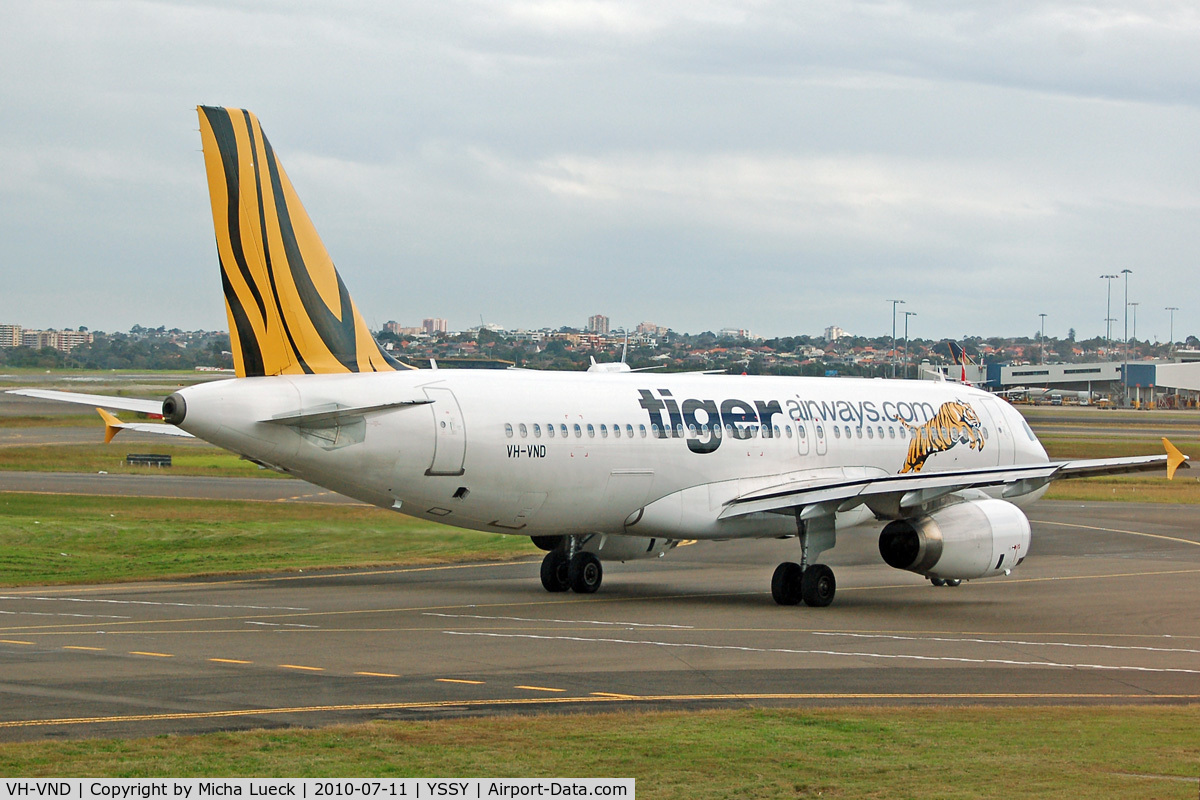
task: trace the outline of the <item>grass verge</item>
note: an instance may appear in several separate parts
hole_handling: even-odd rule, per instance
[[[140,474],[197,475],[221,477],[287,477],[271,470],[263,469],[233,453],[212,446],[163,444],[158,442],[144,443],[140,442],[124,446],[111,444],[81,445],[74,444],[7,447],[0,449],[0,469],[23,471],[92,472],[104,471],[116,474]],[[172,456],[172,466],[168,468],[129,466],[124,463],[125,455],[131,452],[166,454]]]
[[[1193,798],[1197,797],[1200,711],[1195,706],[1098,708],[951,708],[771,710],[761,709],[583,715],[553,715],[375,723],[310,730],[290,729],[131,739],[1,744],[0,774],[27,776],[159,777],[279,776],[358,777],[635,777],[638,798],[923,797],[956,798]]]
[[[206,574],[382,564],[405,565],[463,560],[506,559],[541,553],[525,537],[464,531],[371,507],[288,503],[266,503],[0,493],[0,585],[108,582]]]
[[[1200,479],[1193,477],[1196,470],[1178,472],[1174,480],[1168,482],[1164,476],[1150,475],[1107,476],[1084,479],[1073,479],[1057,481],[1052,483],[1044,498],[1050,500],[1131,502],[1136,503],[1167,503],[1200,504]]]

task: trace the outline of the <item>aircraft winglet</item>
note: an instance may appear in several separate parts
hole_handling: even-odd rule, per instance
[[[1182,465],[1186,467],[1189,457],[1185,455],[1174,446],[1167,438],[1163,437],[1162,442],[1168,456],[1167,471],[1168,480],[1173,479],[1176,470]]]
[[[110,443],[117,433],[123,428],[123,424],[113,415],[102,408],[97,407],[96,410],[105,424],[105,444]]]

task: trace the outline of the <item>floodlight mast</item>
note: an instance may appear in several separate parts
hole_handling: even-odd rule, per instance
[[[1125,306],[1124,323],[1124,361],[1122,374],[1123,394],[1123,398],[1126,404],[1128,403],[1128,388],[1129,336],[1129,312],[1128,289],[1128,278],[1133,270],[1127,268],[1120,271],[1124,278],[1124,302]]]
[[[891,355],[892,379],[896,377],[896,313],[898,304],[905,304],[905,301],[900,299],[894,299],[889,301],[893,304],[892,323],[892,342]]]
[[[1107,281],[1107,287],[1106,324],[1106,358],[1111,358],[1110,352],[1111,350],[1111,323],[1113,320],[1111,317],[1111,280],[1117,278],[1117,275],[1109,274],[1105,274],[1098,277]]]

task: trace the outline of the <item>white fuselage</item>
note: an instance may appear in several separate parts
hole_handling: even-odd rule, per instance
[[[637,525],[647,505],[692,487],[707,486],[711,505],[799,473],[821,476],[837,470],[894,474],[909,460],[914,431],[936,417],[945,403],[967,403],[975,411],[982,447],[958,443],[930,454],[921,471],[1045,462],[1047,454],[1011,405],[973,387],[937,382],[677,374],[422,370],[388,373],[249,378],[200,385],[181,390],[188,409],[180,427],[201,438],[314,483],[379,506],[465,528],[530,535],[595,533],[711,538],[783,535],[796,523],[781,514],[746,518],[735,524],[694,525],[687,521],[691,501],[682,496],[679,520]],[[298,426],[269,421],[287,415],[342,409],[363,409],[403,401],[420,402]]]

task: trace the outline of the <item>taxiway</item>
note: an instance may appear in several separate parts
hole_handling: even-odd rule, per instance
[[[513,563],[302,573],[120,585],[0,589],[0,740],[112,736],[526,711],[818,704],[1113,703],[1197,702],[1200,693],[1200,507],[1044,502],[1032,507],[1033,553],[1013,576],[944,589],[881,564],[871,534],[845,535],[826,560],[838,571],[839,597],[827,610],[775,606],[767,588],[775,562],[796,556],[794,540],[681,547],[660,561],[607,565],[604,586],[596,596],[549,595],[539,587],[536,559]]]

